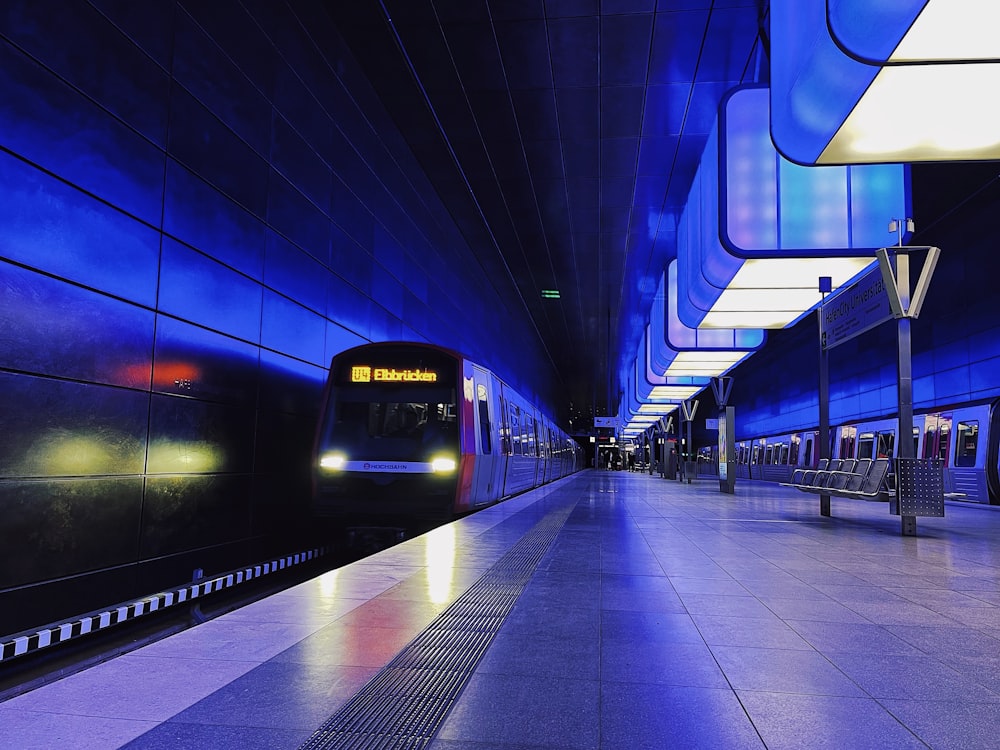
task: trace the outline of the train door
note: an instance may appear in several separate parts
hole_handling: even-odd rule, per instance
[[[950,464],[950,444],[952,419],[950,415],[927,415],[924,419],[924,427],[921,451],[917,454],[923,458],[938,458],[942,460],[944,468],[948,468]]]
[[[500,478],[500,496],[504,497],[507,493],[505,484],[506,478],[513,453],[513,438],[509,415],[509,406],[508,401],[501,385],[494,379],[492,383],[495,390],[495,403],[497,418],[497,422],[499,426],[500,452],[501,456],[498,469]]]
[[[476,505],[491,503],[499,499],[502,488],[502,472],[498,469],[502,464],[501,447],[496,439],[499,433],[496,424],[497,417],[494,399],[491,392],[493,386],[489,373],[475,367],[473,373],[476,398],[475,416],[476,448],[477,452],[473,480],[473,498]]]

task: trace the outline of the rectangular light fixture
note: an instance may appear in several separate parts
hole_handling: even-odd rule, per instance
[[[558,290],[550,289],[541,289],[541,295],[543,299],[560,299],[560,293]]]
[[[770,7],[772,136],[778,150],[800,165],[1000,159],[1000,105],[993,93],[1000,90],[1000,4],[993,0],[899,0],[877,3],[866,0],[773,0]]]
[[[722,101],[718,123],[711,133],[678,228],[677,315],[682,324],[700,329],[758,329],[787,327],[820,302],[818,277],[830,277],[834,288],[850,281],[872,261],[875,250],[887,243],[886,222],[890,217],[910,215],[909,169],[903,164],[808,167],[793,163],[777,152],[770,138],[771,121],[768,88],[751,86],[731,90]]]

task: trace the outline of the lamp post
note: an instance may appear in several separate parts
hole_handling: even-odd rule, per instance
[[[832,290],[832,277],[818,277],[818,289],[822,296],[822,300],[817,312],[820,338],[819,383],[819,413],[818,460],[830,459],[829,393],[829,355],[827,347],[824,313],[824,304],[827,296]],[[829,517],[831,513],[831,498],[829,494],[820,494],[820,515]]]
[[[912,234],[915,230],[915,224],[913,218],[897,219],[890,219],[888,227],[889,234],[895,232],[897,235],[897,247],[902,247],[902,235],[904,230]]]

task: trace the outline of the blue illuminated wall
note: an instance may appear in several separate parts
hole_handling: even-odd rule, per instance
[[[506,377],[529,396],[551,394],[550,376],[526,364],[546,360],[526,320],[493,314],[502,305],[460,236],[316,2],[69,0],[58,5],[14,0],[0,4],[0,533],[0,635],[186,581],[196,567],[211,572],[266,558],[297,537],[308,492],[308,460],[322,383],[332,354],[368,340],[427,340],[460,349],[491,367],[510,362]]]
[[[920,318],[912,322],[913,407],[918,410],[1000,398],[1000,310],[995,303],[996,237],[992,219],[1000,208],[1000,192],[994,165],[941,165],[914,165],[914,215],[917,219],[916,243],[938,245],[942,251]],[[745,438],[815,427],[818,421],[818,349],[815,313],[788,330],[771,333],[766,348],[734,371],[733,403],[736,407],[738,437]],[[896,326],[889,322],[830,350],[831,423],[894,414],[897,408]],[[927,231],[921,234],[921,216],[928,225]]]

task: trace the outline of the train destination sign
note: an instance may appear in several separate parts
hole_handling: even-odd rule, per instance
[[[864,276],[850,286],[842,288],[825,300],[821,308],[822,322],[822,348],[828,349],[845,342],[893,318],[888,289],[877,263]]]
[[[400,369],[380,367],[373,367],[366,365],[352,365],[350,373],[350,382],[355,383],[383,382],[434,383],[439,379],[436,371],[423,369]]]

